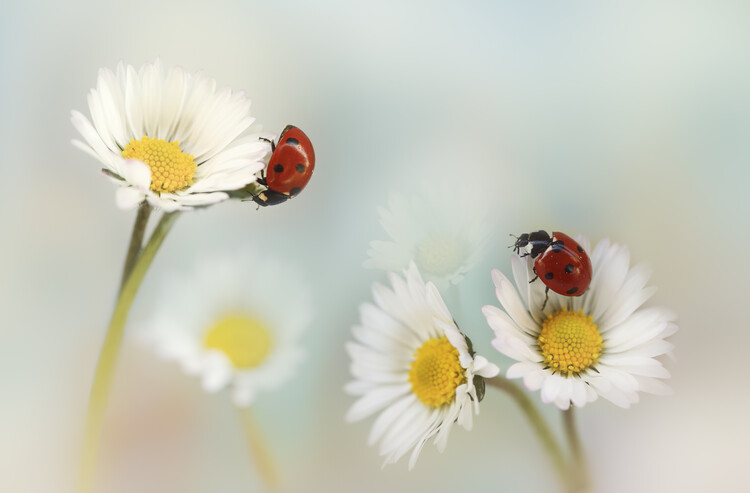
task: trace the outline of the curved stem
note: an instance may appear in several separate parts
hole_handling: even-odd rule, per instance
[[[130,241],[121,279],[120,290],[122,290],[134,266],[143,243],[143,239],[152,208],[148,202],[144,200],[139,206]]]
[[[277,491],[279,487],[279,480],[276,468],[273,462],[269,448],[262,435],[260,428],[257,423],[250,408],[239,408],[239,412],[250,453],[254,459],[262,480],[268,491]]]
[[[78,491],[82,493],[91,491],[92,487],[104,413],[106,408],[110,387],[114,372],[128,314],[141,283],[164,239],[179,215],[179,211],[164,214],[140,256],[135,262],[132,270],[121,290],[105,338],[96,368],[88,405],[78,483]]]
[[[576,491],[586,491],[589,483],[588,478],[588,471],[582,445],[575,422],[574,408],[570,407],[567,411],[562,411],[565,431],[570,446],[573,458],[573,463],[571,467],[571,472],[572,480],[576,487]]]
[[[563,453],[559,444],[546,422],[529,397],[519,386],[507,379],[501,376],[485,380],[487,384],[503,391],[510,395],[516,402],[524,413],[544,446],[545,450],[567,488],[570,490],[570,482]]]

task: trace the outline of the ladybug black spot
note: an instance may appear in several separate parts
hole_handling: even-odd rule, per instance
[[[293,145],[299,145],[299,140],[294,138],[287,138],[285,142],[286,144]]]
[[[302,164],[297,164],[296,167],[296,171],[301,174],[304,173],[305,169],[305,166]]]
[[[583,248],[579,245],[578,244],[577,249],[580,253],[583,253],[584,252]]]
[[[575,267],[571,264],[567,264],[565,268],[565,273],[569,274],[573,272],[574,268]]]
[[[577,292],[578,291],[578,287],[574,287],[566,291],[566,294],[571,295]]]
[[[562,251],[564,249],[564,245],[561,243],[553,243],[550,247],[552,251],[553,252],[558,253]]]
[[[295,196],[301,192],[301,188],[299,187],[295,187],[291,189],[290,194],[291,196]]]
[[[275,164],[273,168],[276,173],[280,173],[284,171],[284,166],[281,164]]]
[[[554,276],[552,272],[549,272],[545,274],[545,278],[549,280],[553,279]]]

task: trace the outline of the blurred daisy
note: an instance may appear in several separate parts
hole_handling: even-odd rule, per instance
[[[380,455],[385,456],[385,464],[394,463],[411,449],[409,468],[413,467],[425,442],[434,436],[438,449],[443,452],[454,421],[468,430],[472,425],[472,411],[477,414],[484,391],[484,379],[498,374],[499,369],[481,356],[475,356],[470,343],[458,329],[435,286],[423,280],[413,262],[405,272],[405,279],[393,273],[389,275],[391,289],[376,283],[373,287],[374,305],[365,302],[360,308],[361,324],[353,328],[354,341],[346,346],[351,359],[351,372],[356,379],[345,387],[348,393],[361,396],[347,413],[347,421],[357,421],[381,410],[368,439],[370,445],[380,441]]]
[[[239,406],[246,406],[253,403],[259,392],[277,388],[293,376],[305,354],[297,342],[301,332],[310,322],[311,307],[308,294],[295,272],[286,266],[246,253],[233,256],[207,257],[190,275],[175,277],[167,283],[156,315],[145,324],[142,337],[156,347],[159,354],[168,359],[177,360],[188,374],[200,376],[205,390],[211,393],[230,386],[234,402]]]
[[[117,206],[124,209],[133,208],[145,199],[152,205],[167,211],[186,210],[196,206],[206,206],[229,198],[226,191],[237,190],[254,181],[257,172],[264,168],[263,160],[271,146],[254,135],[239,138],[255,120],[250,115],[250,100],[242,93],[233,92],[227,88],[216,91],[216,82],[202,73],[190,74],[176,66],[165,73],[160,60],[137,69],[121,62],[114,73],[108,69],[100,69],[96,88],[91,90],[88,99],[91,121],[78,111],[72,111],[72,122],[85,142],[74,140],[73,144],[101,162],[105,173],[119,185],[116,195]]]
[[[364,267],[393,271],[399,271],[406,268],[413,260],[426,280],[434,283],[442,293],[452,284],[458,284],[469,270],[481,260],[490,232],[486,207],[465,190],[452,190],[445,188],[432,190],[410,200],[398,195],[391,195],[387,208],[378,208],[381,225],[393,241],[372,241],[367,253],[370,258],[364,262]]]
[[[580,297],[561,296],[550,291],[548,304],[542,312],[545,295],[543,282],[528,282],[534,278],[532,257],[512,256],[512,265],[517,289],[499,270],[491,271],[497,297],[505,312],[494,306],[482,307],[486,318],[496,337],[492,343],[500,352],[517,361],[507,372],[507,378],[522,378],[528,390],[541,390],[541,399],[564,410],[573,405],[581,407],[600,396],[625,409],[639,400],[638,391],[667,395],[671,390],[661,379],[669,378],[669,373],[655,357],[670,352],[674,346],[665,339],[677,331],[674,314],[663,308],[641,308],[656,290],[646,286],[651,271],[641,264],[631,268],[628,247],[610,243],[606,238],[598,244],[591,255],[593,275],[589,289]],[[579,236],[576,240],[589,252],[589,241]]]

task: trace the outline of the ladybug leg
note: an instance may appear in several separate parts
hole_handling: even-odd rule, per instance
[[[544,310],[548,301],[549,295],[548,297],[549,289],[551,289],[547,286],[545,290],[545,300],[542,306],[542,311]]]
[[[275,143],[274,141],[263,137],[259,137],[259,140],[265,141],[271,144],[272,150],[273,153],[275,150]]]
[[[539,278],[538,273],[537,275],[535,267],[533,267],[533,271],[535,275],[535,277],[529,281],[529,284],[535,281]]]

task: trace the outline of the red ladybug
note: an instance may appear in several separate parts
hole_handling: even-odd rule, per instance
[[[587,289],[592,279],[592,265],[588,255],[580,244],[564,233],[554,232],[551,238],[546,231],[539,231],[520,235],[513,246],[516,253],[525,250],[521,257],[530,255],[534,260],[534,270],[536,277],[529,282],[539,279],[546,285],[545,294],[545,300],[542,309],[546,306],[549,289],[559,294],[569,296],[581,296]]]
[[[272,154],[264,176],[257,181],[268,188],[253,197],[253,201],[263,206],[275,205],[297,196],[310,180],[315,166],[315,155],[311,141],[302,130],[292,125],[287,125],[279,137],[278,145],[272,143]]]

